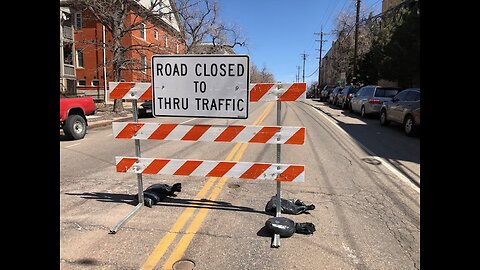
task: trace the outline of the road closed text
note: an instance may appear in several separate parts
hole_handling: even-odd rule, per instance
[[[194,71],[196,76],[219,76],[223,77],[228,76],[244,76],[245,68],[243,64],[228,64],[220,63],[222,64],[213,63],[209,65],[197,63],[195,66]],[[188,68],[186,64],[166,63],[161,63],[156,65],[156,76],[188,76]]]
[[[245,99],[233,99],[225,98],[227,99],[217,98],[194,98],[195,102],[195,110],[200,111],[213,111],[211,110],[220,111],[243,111],[245,108]],[[159,107],[160,109],[175,110],[189,110],[189,98],[184,98],[158,97]]]
[[[183,116],[244,119],[248,117],[249,57],[245,55],[237,55],[225,56],[221,55],[213,56],[186,56],[154,56],[152,60],[152,77],[154,108],[154,116]]]

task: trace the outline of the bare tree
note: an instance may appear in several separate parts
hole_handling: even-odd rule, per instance
[[[158,53],[164,49],[155,44],[146,44],[135,42],[128,44],[122,43],[122,39],[127,36],[133,31],[137,30],[144,26],[146,21],[155,22],[161,21],[162,16],[173,14],[176,10],[170,10],[166,11],[162,6],[162,0],[152,0],[150,7],[146,7],[134,0],[77,0],[68,2],[67,5],[71,5],[78,10],[88,10],[95,17],[97,21],[104,25],[107,31],[111,33],[113,39],[105,46],[111,50],[113,55],[111,61],[113,69],[114,81],[121,81],[121,70],[130,69],[140,69],[138,59],[126,58],[127,52],[134,51],[141,52],[146,50]],[[117,112],[123,111],[123,104],[121,99],[115,99],[113,110]],[[127,19],[129,16],[133,16],[133,20]]]
[[[215,0],[177,0],[177,4],[181,23],[184,28],[186,54],[195,52],[195,48],[202,43],[211,42],[213,46],[228,47],[233,48],[236,46],[245,46],[246,42],[245,39],[240,32],[238,26],[234,24],[230,25],[221,21],[219,3]]]
[[[265,65],[264,66],[261,71],[260,71],[254,63],[252,63],[250,67],[250,82],[253,83],[271,83],[275,82],[275,78],[273,74],[269,72]]]
[[[336,24],[333,32],[336,36],[335,44],[332,49],[334,50],[329,60],[333,61],[333,69],[329,71],[328,77],[330,78],[330,82],[335,82],[340,78],[342,73],[345,73],[348,82],[353,76],[353,61],[354,39],[355,17],[354,12],[345,12],[339,14],[336,19]],[[372,26],[371,13],[366,18],[365,13],[361,13],[362,18],[359,23],[359,32],[357,44],[358,52],[358,57],[361,58],[364,54],[368,52],[371,46],[373,38],[373,33],[371,29]]]

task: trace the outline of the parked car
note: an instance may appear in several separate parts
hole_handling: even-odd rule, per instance
[[[320,93],[320,101],[327,101],[328,98],[331,92],[332,92],[335,87],[336,86],[329,85],[328,85],[324,86],[324,87]]]
[[[338,97],[338,95],[343,89],[343,87],[338,86],[333,89],[333,90],[330,94],[328,100],[329,103],[335,105]]]
[[[355,113],[359,112],[363,118],[364,117],[374,114],[376,115],[380,114],[380,112],[383,102],[388,101],[398,93],[402,90],[400,88],[390,87],[386,87],[371,85],[361,87],[358,91],[351,99],[351,106],[350,111]]]
[[[340,93],[338,96],[337,101],[337,106],[341,107],[343,109],[350,108],[350,101],[354,93],[358,92],[359,88],[355,86],[345,86],[345,87]]]
[[[86,116],[96,114],[96,107],[94,101],[92,97],[77,97],[75,98],[60,98],[60,128],[62,128],[66,137],[76,140],[84,138],[87,131],[88,122]]]
[[[386,102],[382,105],[380,115],[380,124],[384,126],[388,125],[390,121],[398,123],[403,125],[403,128],[406,135],[411,136],[415,135],[418,130],[420,126],[420,88],[410,88],[404,90],[399,93],[389,101]]]
[[[153,117],[152,106],[152,100],[148,100],[148,101],[143,102],[138,109],[138,116],[143,118],[152,117]]]

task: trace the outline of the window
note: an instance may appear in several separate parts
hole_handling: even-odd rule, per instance
[[[399,91],[398,89],[392,88],[377,88],[375,92],[375,97],[388,97],[390,98],[395,96]]]
[[[73,65],[73,59],[72,44],[70,43],[66,44],[65,44],[63,48],[64,60],[63,58],[64,64],[65,64],[74,66]]]
[[[77,85],[80,86],[86,86],[86,80],[85,79],[81,79],[77,81]]]
[[[176,53],[179,54],[179,45],[177,42],[176,47]]]
[[[154,29],[154,37],[157,41],[158,39],[158,30],[156,29]]]
[[[173,17],[171,12],[168,16],[168,19],[171,23],[172,21],[172,19]]]
[[[140,57],[141,69],[143,73],[146,73],[147,69],[147,60],[145,55],[140,55]]]
[[[420,99],[420,93],[416,91],[408,91],[406,98],[406,101],[419,101]]]
[[[97,79],[93,79],[91,83],[92,86],[99,86],[99,80]]]
[[[76,59],[77,67],[82,68],[84,67],[84,63],[83,50],[77,50],[76,57]]]
[[[399,100],[397,101],[404,101],[407,94],[407,91],[404,91],[399,93],[394,97],[397,99]]]
[[[364,88],[361,89],[356,93],[358,97],[363,96]]]
[[[374,89],[370,87],[366,88],[365,88],[362,93],[363,98],[364,97],[367,97],[372,96],[373,92]]]
[[[75,15],[75,30],[81,30],[82,28],[82,14],[79,12],[78,11]]]
[[[141,23],[140,26],[140,38],[141,38],[145,40],[146,40],[146,25],[143,23]]]
[[[164,36],[165,48],[168,48],[168,37],[166,33]]]

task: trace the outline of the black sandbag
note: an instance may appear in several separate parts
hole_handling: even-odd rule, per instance
[[[148,187],[146,190],[151,190],[157,193],[158,194],[162,194],[173,197],[178,196],[173,192],[181,192],[181,183],[176,183],[171,186],[170,186],[167,184],[154,184]]]
[[[296,229],[295,228],[295,224],[293,220],[283,217],[272,217],[274,218],[270,218],[266,221],[265,225],[267,229],[272,235],[275,234],[279,234],[281,238],[282,237],[287,238],[291,236],[295,233]]]
[[[148,189],[144,191],[144,205],[148,207],[153,207],[151,206],[155,204],[160,201],[161,201],[166,198],[166,195],[160,194],[152,190],[148,190]]]
[[[171,186],[167,184],[154,184],[148,187],[144,192],[144,205],[148,207],[150,207],[160,201],[163,201],[166,197],[171,196],[169,197],[174,197],[178,196],[173,192],[180,192],[181,190],[181,183],[176,183]],[[138,199],[138,194],[136,196]]]
[[[307,205],[302,201],[298,199],[291,199],[289,200],[281,198],[281,213],[299,215],[297,214],[305,213],[309,210],[312,210],[316,208],[313,204],[309,205]],[[266,205],[265,210],[268,213],[276,213],[276,204],[277,200],[276,196],[272,196],[272,197]]]
[[[305,234],[312,234],[316,231],[315,226],[313,223],[308,223],[308,222],[306,223],[296,223],[295,226],[295,231],[296,233]]]

